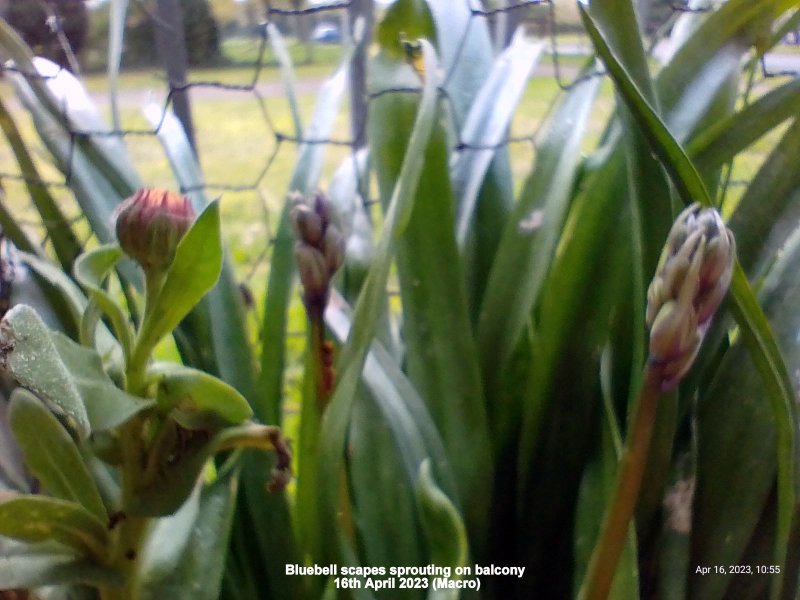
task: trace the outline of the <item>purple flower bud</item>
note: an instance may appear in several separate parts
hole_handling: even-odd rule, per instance
[[[172,264],[178,244],[193,222],[195,215],[188,198],[165,190],[144,188],[122,202],[116,210],[116,232],[119,243],[125,253],[133,258],[147,271],[164,271]]]

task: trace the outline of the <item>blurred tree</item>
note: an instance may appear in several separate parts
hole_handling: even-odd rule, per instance
[[[216,19],[207,0],[179,0],[183,13],[183,26],[189,65],[202,65],[216,62],[221,56],[220,36]],[[155,64],[159,62],[158,49],[156,42],[155,29],[160,21],[155,15],[155,5],[150,1],[140,3],[132,3],[127,23],[126,31],[125,50],[123,59],[126,66],[137,66]]]
[[[84,46],[89,28],[89,20],[86,6],[84,0],[4,0],[0,5],[0,14],[16,29],[37,55],[47,57],[67,69],[78,70],[77,58]]]

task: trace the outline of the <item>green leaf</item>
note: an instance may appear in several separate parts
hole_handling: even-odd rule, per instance
[[[215,201],[208,205],[179,243],[174,260],[167,273],[162,287],[151,309],[149,307],[139,334],[138,347],[152,348],[159,339],[173,331],[182,320],[214,285],[219,277],[222,266],[222,252],[220,227],[219,204]]]
[[[107,66],[110,102],[113,128],[117,130],[123,129],[119,112],[118,91],[118,81],[124,42],[125,27],[129,0],[111,0],[110,5],[108,40],[108,57]]]
[[[445,130],[435,125],[423,155],[424,162],[408,224],[397,243],[397,264],[403,311],[403,333],[407,348],[405,358],[410,379],[424,400],[441,434],[458,486],[458,499],[462,504],[470,530],[477,537],[471,541],[478,548],[482,548],[483,540],[478,539],[485,530],[483,523],[487,516],[490,492],[484,481],[492,477],[491,448],[476,346],[472,333],[463,268],[456,241],[454,195],[450,185]],[[398,177],[402,177],[401,169],[416,108],[416,97],[383,95],[372,102],[369,135],[382,203],[387,205]],[[378,58],[373,64],[373,74],[380,84],[393,88],[403,85],[409,70],[407,65]]]
[[[68,585],[81,584],[107,588],[121,586],[123,582],[122,576],[116,572],[88,561],[81,557],[66,553],[60,548],[47,544],[16,544],[4,544],[4,552],[0,559],[0,589],[4,590],[37,588],[50,585]]]
[[[41,257],[45,256],[44,250],[40,246],[21,226],[17,219],[11,212],[6,205],[6,198],[5,191],[0,188],[0,224],[6,236],[15,246],[18,249],[25,252],[34,253]]]
[[[236,493],[236,481],[235,472],[227,472],[203,489],[174,516],[159,521],[148,548],[144,580],[143,599],[159,600],[165,598],[177,600],[216,600],[219,596],[222,573],[227,552],[228,534],[232,525]]]
[[[443,69],[447,75],[442,87],[448,100],[448,140],[453,147],[458,143],[460,131],[475,103],[482,87],[490,76],[496,60],[489,29],[491,20],[479,17],[473,12],[471,3],[463,0],[426,0],[435,24],[437,48]],[[509,150],[506,146],[500,146],[491,153],[492,161],[482,181],[469,233],[462,251],[470,306],[470,316],[473,323],[477,321],[479,307],[487,285],[489,273],[502,232],[514,202],[514,187]],[[522,82],[510,79],[506,82],[512,87]],[[456,192],[455,199],[458,207],[460,195]]]
[[[406,470],[406,478],[410,486],[416,481],[422,461],[430,457],[436,476],[449,497],[456,498],[457,489],[451,467],[439,432],[423,400],[398,363],[380,341],[374,339],[366,358],[362,379],[390,428],[396,444],[401,451]],[[352,323],[348,312],[343,309],[346,303],[334,294],[325,315],[328,326],[342,344],[348,337]]]
[[[431,555],[431,562],[438,565],[447,565],[454,568],[467,565],[468,556],[468,547],[466,530],[461,516],[453,503],[439,487],[433,477],[430,461],[426,460],[421,464],[415,490],[421,514],[421,519],[429,540]]]
[[[653,149],[661,160],[678,192],[687,205],[697,200],[708,207],[712,204],[709,194],[693,164],[689,160],[683,148],[678,144],[626,68],[615,55],[590,14],[583,6],[579,5],[586,30],[630,110],[642,127],[642,131]]]
[[[74,549],[82,554],[100,559],[106,558],[109,550],[109,539],[106,525],[76,502],[36,495],[20,494],[0,502],[0,534],[24,542],[37,542],[54,541]]]
[[[795,477],[794,394],[788,372],[768,322],[752,291],[744,273],[737,262],[731,285],[731,292],[734,300],[731,309],[741,329],[743,339],[762,377],[762,383],[766,388],[780,435],[778,443],[778,494],[779,498],[778,529],[774,558],[777,564],[783,565],[785,561],[795,498]],[[707,206],[711,205],[711,200],[705,187],[696,170],[681,147],[643,96],[624,68],[610,50],[603,36],[595,26],[590,15],[582,8],[581,13],[590,36],[626,102],[642,128],[653,150],[659,155],[673,182],[686,202],[699,201]],[[779,575],[772,579],[772,597],[780,593],[783,577]]]
[[[571,193],[580,161],[580,145],[599,86],[597,78],[590,78],[577,85],[564,99],[542,132],[542,140],[537,148],[537,162],[524,187],[503,234],[489,278],[478,325],[478,345],[482,352],[482,367],[488,391],[493,392],[506,367],[521,336],[551,263],[571,198]]]
[[[66,218],[50,192],[49,188],[43,184],[35,164],[22,137],[4,103],[0,101],[0,125],[17,160],[29,194],[37,211],[61,265],[65,270],[69,271],[75,258],[81,250],[81,245]]]
[[[300,137],[304,131],[300,114],[296,88],[296,80],[292,63],[289,53],[282,35],[278,27],[274,23],[270,22],[266,26],[266,33],[272,47],[273,52],[280,66],[286,99],[290,109],[294,131],[296,136]]]
[[[424,536],[421,531],[414,493],[414,479],[407,474],[404,440],[397,440],[393,425],[386,417],[371,393],[361,386],[353,405],[348,440],[348,482],[354,508],[353,517],[364,566],[383,566],[425,564],[429,559]],[[398,589],[394,590],[381,590],[379,597],[394,600],[421,599],[423,592]],[[384,491],[379,496],[373,492],[377,489]]]
[[[520,30],[511,44],[496,60],[490,73],[473,102],[459,135],[460,143],[478,147],[462,149],[452,162],[451,173],[455,198],[459,198],[457,209],[457,237],[460,247],[465,243],[483,181],[494,157],[496,149],[506,137],[514,114],[530,75],[545,46],[529,42]]]
[[[732,115],[704,129],[691,139],[686,148],[700,172],[708,172],[732,160],[741,151],[749,146],[766,133],[786,120],[795,116],[800,110],[800,80],[794,79],[770,91]]]
[[[758,528],[764,527],[761,515],[773,502],[775,476],[781,469],[792,468],[792,457],[785,455],[788,440],[792,437],[792,422],[775,418],[775,407],[765,402],[765,393],[775,394],[774,390],[764,389],[764,380],[753,367],[751,351],[747,346],[738,343],[728,351],[711,385],[700,400],[697,416],[699,455],[692,538],[692,562],[721,560],[720,564],[735,564],[742,559]],[[786,362],[794,372],[800,364],[800,348],[796,334],[800,315],[796,309],[800,291],[796,267],[798,249],[796,245],[785,253],[764,287],[764,310],[772,323]],[[692,592],[703,598],[725,598],[732,573],[726,573],[705,580],[695,573],[691,577]],[[767,551],[762,551],[767,562],[778,559]],[[783,491],[779,487],[778,510]]]
[[[230,385],[207,373],[175,363],[166,362],[152,364],[148,371],[148,375],[153,376],[158,383],[158,392],[157,399],[160,410],[167,412],[174,409],[182,416],[178,420],[187,427],[192,419],[203,421],[205,414],[210,413],[222,419],[229,424],[239,424],[252,416],[252,410],[244,397]]]
[[[787,211],[792,212],[794,202],[800,189],[800,174],[795,167],[795,159],[800,151],[800,121],[795,120],[761,166],[736,207],[729,224],[735,235],[738,255],[743,268],[750,274],[755,274],[757,267],[772,260],[772,253],[779,249],[795,220],[791,214],[781,217]],[[771,239],[768,247],[765,243],[770,233],[777,230],[783,233],[776,239]]]
[[[23,386],[28,388],[45,401],[49,408],[65,419],[68,426],[82,438],[86,438],[90,431],[90,424],[86,408],[78,390],[67,368],[62,361],[51,338],[50,333],[34,309],[25,305],[17,305],[8,312],[0,323],[0,365],[12,375]]]
[[[105,371],[100,357],[95,350],[77,344],[62,334],[51,331],[51,338],[55,348],[63,364],[69,373],[70,380],[74,382],[84,404],[92,431],[97,432],[112,429],[125,422],[133,416],[155,404],[153,400],[140,398],[127,393],[116,386]]]
[[[12,393],[9,410],[9,422],[14,435],[24,454],[27,466],[48,493],[58,498],[76,502],[102,522],[107,520],[108,514],[95,484],[76,444],[69,434],[53,415],[35,396],[19,387]]]
[[[24,253],[19,253],[20,260],[29,267],[55,290],[67,305],[76,329],[80,326],[81,318],[87,307],[88,301],[80,289],[66,273],[48,261],[35,255]],[[120,345],[104,324],[101,322],[97,324],[96,345],[103,359],[121,370],[123,365],[123,360]]]
[[[94,302],[110,320],[117,338],[120,342],[125,360],[129,357],[132,345],[132,332],[126,315],[122,308],[112,296],[103,287],[103,283],[123,256],[121,249],[117,244],[101,246],[81,255],[75,263],[75,276],[77,280],[86,290],[89,296]]]
[[[383,232],[376,248],[375,257],[355,309],[352,330],[340,356],[340,379],[323,419],[320,446],[321,509],[324,525],[331,541],[338,540],[346,559],[351,552],[348,543],[335,530],[341,513],[338,508],[340,500],[339,486],[351,409],[369,347],[384,305],[385,291],[396,241],[407,222],[413,207],[416,190],[424,164],[424,150],[428,144],[435,120],[437,99],[435,76],[429,76],[425,81],[418,111],[407,152],[384,221]],[[425,67],[432,75],[438,70],[435,52],[427,42],[421,41]]]

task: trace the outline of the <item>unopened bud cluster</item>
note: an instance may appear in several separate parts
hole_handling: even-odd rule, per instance
[[[658,369],[662,390],[673,388],[690,368],[696,356],[705,333],[730,284],[735,256],[735,243],[732,232],[727,228],[716,210],[692,204],[679,215],[671,230],[661,255],[656,274],[648,290],[646,319],[650,332],[649,360],[651,368]]]
[[[297,240],[294,249],[300,280],[303,287],[303,301],[309,313],[321,315],[328,301],[331,278],[341,265],[344,257],[344,238],[336,226],[331,223],[328,201],[322,193],[317,192],[311,205],[297,201],[290,215]]]
[[[116,233],[121,248],[139,263],[145,271],[164,271],[172,264],[178,244],[193,222],[195,215],[188,198],[165,190],[148,188],[140,190],[120,204],[116,211]]]

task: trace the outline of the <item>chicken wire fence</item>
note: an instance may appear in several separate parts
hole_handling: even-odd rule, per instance
[[[90,93],[90,99],[104,110],[113,127],[85,129],[75,128],[68,104],[63,104],[63,122],[69,124],[70,157],[75,144],[89,137],[123,139],[146,185],[175,188],[174,177],[164,156],[158,137],[170,114],[176,114],[193,142],[203,179],[201,184],[179,185],[181,193],[199,191],[221,197],[228,237],[235,237],[231,248],[246,297],[251,280],[266,273],[275,219],[286,199],[286,184],[299,145],[323,144],[328,152],[320,186],[322,190],[335,166],[352,156],[354,166],[369,115],[369,104],[379,95],[390,93],[415,93],[418,89],[388,89],[369,95],[362,79],[350,77],[350,115],[340,115],[332,136],[316,137],[310,131],[299,135],[292,130],[293,119],[300,120],[286,101],[285,87],[271,71],[269,35],[276,21],[320,14],[350,24],[365,0],[351,0],[318,4],[295,10],[264,6],[259,34],[247,42],[255,47],[255,59],[244,68],[230,69],[231,76],[213,80],[174,62],[174,56],[161,56],[166,68],[140,88],[119,90],[115,103],[99,92]],[[485,3],[469,0],[470,13],[459,39],[457,56],[440,80],[441,102],[450,102],[446,86],[460,59],[468,36],[478,20],[486,20],[496,33],[501,18],[514,25],[533,7],[538,7],[540,19],[528,24],[528,33],[546,43],[548,58],[543,58],[533,76],[551,81],[550,106],[557,95],[586,77],[604,76],[599,69],[583,70],[565,58],[571,54],[586,55],[587,62],[592,49],[587,37],[578,32],[564,38],[555,0],[532,0]],[[24,175],[14,163],[10,150],[0,168],[0,201],[21,226],[36,230],[37,239],[47,239],[43,224],[36,215],[25,186],[45,186],[64,203],[68,224],[85,233],[84,243],[91,243],[91,230],[77,204],[70,199],[71,161],[61,173],[49,164],[31,129],[21,132],[41,165],[36,178]],[[538,128],[545,118],[533,119],[518,115],[506,137],[488,149],[513,146],[529,165],[534,154]],[[308,110],[326,77],[318,74],[296,81],[301,114]],[[368,173],[356,171],[365,206],[370,210],[375,203]],[[8,64],[0,69],[29,79],[58,78],[62,71],[30,73]],[[163,14],[147,11],[154,25],[169,37],[176,27]],[[50,6],[48,24],[60,44],[68,44],[57,15]],[[685,12],[702,12],[708,8],[696,8],[694,2],[671,2],[672,19]],[[453,141],[456,152],[485,151],[487,146],[459,138]],[[362,51],[355,53],[354,61],[364,60],[364,40],[355,40],[352,28],[345,27],[344,35]],[[11,117],[21,123],[26,119],[23,111],[11,101]],[[769,72],[762,63],[761,78],[788,75],[782,72]],[[149,104],[150,122],[141,116],[141,104]],[[229,115],[237,113],[235,124]],[[73,55],[68,46],[64,54]]]

